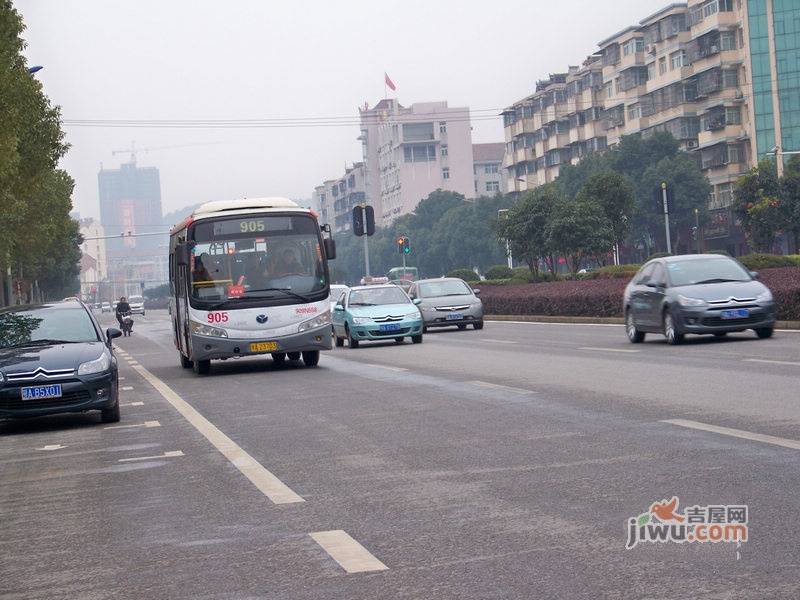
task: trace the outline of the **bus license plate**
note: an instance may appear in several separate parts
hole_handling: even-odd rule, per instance
[[[54,384],[52,385],[25,387],[21,388],[22,400],[36,400],[56,398],[62,397],[62,386],[59,384]]]
[[[250,352],[269,352],[274,351],[278,349],[278,343],[273,341],[267,342],[256,342],[250,344]]]

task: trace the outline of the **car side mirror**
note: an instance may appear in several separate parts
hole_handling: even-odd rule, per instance
[[[750,271],[749,273],[752,279],[753,279],[757,280],[759,277],[759,273],[756,271]]]
[[[106,330],[106,337],[108,344],[111,344],[111,341],[122,336],[122,332],[118,329],[113,327]]]
[[[422,299],[418,298],[416,298],[412,300],[413,304],[418,306],[422,304]]]
[[[332,260],[336,258],[336,244],[334,240],[330,238],[325,238],[324,243],[325,253],[328,260]]]
[[[343,305],[338,303],[334,306],[334,310],[337,311],[343,311],[344,309]]]
[[[473,289],[473,294],[477,296],[480,295],[481,291],[480,289]]]

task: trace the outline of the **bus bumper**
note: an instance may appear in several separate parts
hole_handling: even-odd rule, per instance
[[[281,353],[323,350],[330,350],[332,346],[331,328],[329,323],[321,327],[296,334],[272,338],[254,339],[221,338],[192,334],[192,353],[191,360],[200,360],[223,359],[246,356]],[[252,347],[261,343],[273,343],[277,345],[274,349],[262,350]]]

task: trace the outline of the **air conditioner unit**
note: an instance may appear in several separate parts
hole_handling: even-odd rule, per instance
[[[696,140],[688,140],[686,144],[687,149],[696,149],[698,146],[698,141]]]
[[[645,47],[645,51],[651,55],[655,55],[657,52],[656,45],[654,44],[647,44]]]

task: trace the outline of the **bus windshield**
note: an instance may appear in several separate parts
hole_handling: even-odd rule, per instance
[[[309,215],[272,215],[258,214],[252,216],[198,221],[193,228],[190,283],[192,299],[214,302],[254,298],[292,298],[296,301],[308,301],[307,295],[321,292],[328,287],[320,245],[321,239],[316,221]]]

